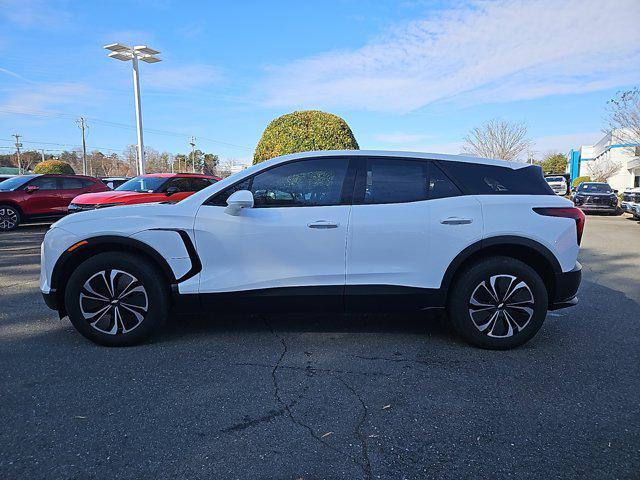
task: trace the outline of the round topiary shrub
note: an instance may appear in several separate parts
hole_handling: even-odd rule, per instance
[[[255,151],[253,163],[255,164],[277,156],[299,152],[319,150],[359,149],[358,144],[351,130],[345,121],[338,116],[324,112],[313,111],[298,111],[281,116],[271,121],[264,131]]]
[[[75,174],[75,172],[69,163],[57,160],[49,160],[38,163],[34,168],[33,172],[37,174],[64,174],[71,175]]]
[[[591,180],[590,176],[578,176],[580,177],[576,177],[572,182],[572,186],[575,187],[576,187],[581,183],[586,182],[590,182]]]

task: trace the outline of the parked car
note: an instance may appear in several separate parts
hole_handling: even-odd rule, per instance
[[[74,198],[69,208],[70,213],[108,207],[144,203],[160,202],[169,200],[175,202],[179,201],[219,180],[217,177],[197,174],[183,174],[158,173],[143,175],[130,179],[113,190],[102,193],[82,195]]]
[[[586,212],[598,212],[617,213],[618,209],[618,203],[617,190],[613,190],[607,183],[599,182],[581,182],[577,188],[573,196],[574,204],[582,210]]]
[[[172,310],[213,312],[336,311],[419,311],[445,308],[457,332],[471,344],[487,348],[505,349],[520,345],[536,335],[549,311],[574,305],[582,271],[577,259],[585,215],[568,200],[553,194],[538,166],[454,155],[360,151],[325,151],[287,155],[262,162],[210,186],[177,203],[161,203],[96,210],[60,219],[47,233],[43,241],[40,285],[46,304],[68,318],[81,334],[99,344],[114,346],[136,344],[158,330]]]
[[[18,175],[8,174],[0,174],[0,182],[17,176]]]
[[[635,216],[636,216],[636,206],[640,204],[640,187],[636,187],[634,188],[630,188],[625,190],[622,195],[622,200],[620,204],[622,210]]]
[[[549,176],[544,178],[555,193],[562,196],[567,195],[568,191],[568,185],[565,177],[561,176]]]
[[[80,194],[91,192],[101,192],[109,189],[98,178],[78,175],[42,175],[32,174],[17,176],[0,183],[0,231],[14,229],[22,222],[36,219],[60,217],[68,213],[68,207],[71,200]]]
[[[130,180],[131,177],[101,177],[100,180],[112,190],[120,186],[129,180]]]

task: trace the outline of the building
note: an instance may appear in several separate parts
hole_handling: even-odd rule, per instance
[[[591,176],[594,181],[600,172],[612,172],[607,179],[612,188],[621,191],[627,188],[640,186],[640,144],[630,141],[628,133],[622,130],[616,130],[604,136],[597,144],[583,146],[578,149],[572,149],[569,154],[569,172],[572,180],[580,176]]]

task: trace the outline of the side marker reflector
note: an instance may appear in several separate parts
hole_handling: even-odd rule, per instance
[[[67,252],[71,252],[80,247],[84,245],[88,244],[88,242],[83,240],[73,245],[69,248],[68,248]]]

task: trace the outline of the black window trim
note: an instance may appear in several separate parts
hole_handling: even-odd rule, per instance
[[[203,206],[226,207],[226,205],[221,205],[212,203],[218,196],[222,196],[226,191],[244,182],[249,181],[248,190],[252,189],[254,177],[273,169],[293,163],[305,161],[332,159],[346,159],[348,163],[344,180],[342,185],[340,202],[336,204],[324,205],[261,205],[253,207],[255,208],[308,208],[347,205],[351,205],[353,200],[355,181],[357,177],[357,161],[359,157],[348,155],[335,155],[329,156],[306,157],[294,159],[274,165],[254,173],[237,181],[212,195],[205,200],[202,204]]]

